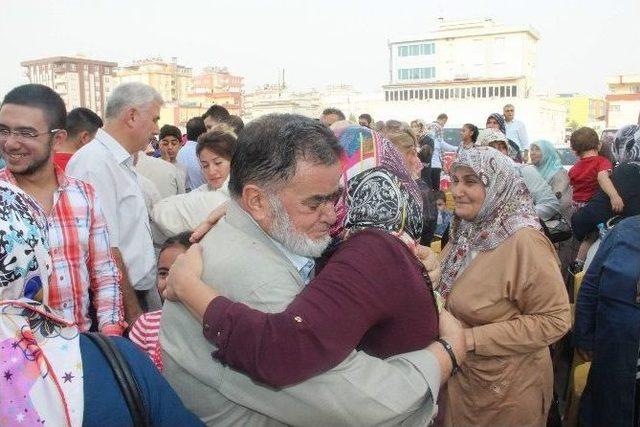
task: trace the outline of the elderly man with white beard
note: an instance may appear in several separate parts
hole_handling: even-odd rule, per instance
[[[203,283],[215,283],[215,289],[228,298],[267,312],[281,312],[310,280],[315,257],[319,257],[331,241],[329,230],[336,220],[335,201],[340,192],[340,146],[334,134],[317,121],[296,115],[268,115],[251,122],[240,135],[236,152],[232,160],[229,187],[231,198],[226,215],[201,241],[204,260]],[[163,310],[160,340],[163,352],[164,374],[187,406],[209,425],[239,425],[262,426],[289,425],[426,425],[434,415],[439,383],[450,374],[449,355],[443,351],[420,350],[395,356],[383,360],[360,351],[354,351],[335,368],[297,384],[277,390],[258,383],[211,357],[212,347],[201,331],[211,332],[189,312],[193,308],[167,300]]]

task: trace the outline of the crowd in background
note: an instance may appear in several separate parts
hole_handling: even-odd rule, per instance
[[[566,171],[553,144],[545,140],[529,141],[525,123],[515,119],[516,107],[507,103],[501,113],[488,113],[485,123],[462,125],[459,146],[444,139],[447,118],[376,121],[365,112],[352,124],[338,108],[326,108],[318,119],[291,114],[270,114],[246,123],[218,104],[186,122],[186,131],[159,121],[163,100],[151,86],[128,82],[113,89],[102,118],[85,107],[67,112],[60,95],[40,84],[21,85],[8,92],[0,106],[0,246],[0,425],[377,425],[561,425],[565,383],[571,355],[593,362],[580,407],[580,425],[638,425],[640,402],[640,126],[630,124],[619,129],[612,140],[601,140],[594,130],[583,126],[572,133],[569,142],[579,161]],[[574,280],[583,283],[574,295]]]

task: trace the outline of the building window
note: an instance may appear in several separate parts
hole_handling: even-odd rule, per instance
[[[431,55],[435,53],[435,47],[434,43],[424,43],[420,44],[416,44],[399,46],[397,51],[399,57],[416,56]]]
[[[433,93],[433,89],[429,89],[428,92],[428,97],[429,99],[433,99],[434,95]]]
[[[430,79],[435,77],[435,67],[426,67],[422,68],[408,68],[398,69],[397,76],[399,80],[411,80],[426,79]]]
[[[504,86],[500,86],[500,97],[505,97],[505,88]]]
[[[493,87],[489,87],[489,97],[493,97],[494,93],[494,89]]]
[[[482,93],[481,97],[484,98],[488,97],[487,96],[487,87],[482,87]]]
[[[511,88],[510,86],[506,86],[506,97],[510,97],[511,95]]]
[[[466,92],[468,89],[465,90],[465,88],[462,88],[460,92],[462,100],[463,99],[465,99],[465,96]]]
[[[394,91],[394,101],[398,101],[399,97],[398,91]]]
[[[475,98],[477,93],[476,91],[477,89],[478,88],[474,87],[472,89],[472,97]]]
[[[385,91],[385,101],[388,102],[389,100],[389,91]]]
[[[517,86],[513,85],[512,87],[511,85],[511,89],[512,97],[517,97]]]
[[[418,95],[419,100],[423,100],[424,98],[424,90],[420,89]]]

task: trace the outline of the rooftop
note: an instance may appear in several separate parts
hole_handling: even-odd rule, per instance
[[[430,40],[430,41],[443,39],[473,37],[489,35],[493,35],[517,33],[528,33],[530,37],[539,40],[540,36],[536,29],[530,26],[511,26],[498,24],[491,18],[482,18],[458,20],[445,20],[442,18],[437,18],[435,29],[421,36],[403,37],[390,41],[389,45],[411,42]]]
[[[43,58],[24,61],[19,64],[22,66],[38,65],[51,64],[76,63],[84,63],[98,65],[102,65],[112,67],[117,67],[118,64],[115,62],[92,59],[90,59],[80,55],[76,56],[56,56]]]

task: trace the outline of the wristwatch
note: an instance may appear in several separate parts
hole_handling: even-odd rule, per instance
[[[458,372],[460,368],[459,367],[455,354],[452,347],[448,342],[441,338],[439,338],[435,340],[435,341],[439,342],[444,348],[448,354],[451,360],[452,364],[452,370],[451,374],[452,376]]]

